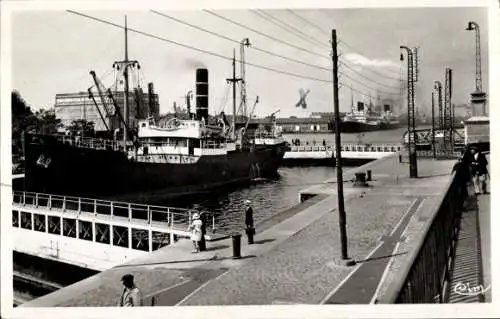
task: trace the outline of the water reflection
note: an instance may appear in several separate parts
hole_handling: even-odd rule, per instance
[[[228,188],[222,188],[215,191],[200,194],[191,197],[168,201],[163,201],[159,204],[172,206],[205,210],[215,213],[216,221],[218,227],[217,231],[223,232],[243,230],[244,209],[244,201],[249,198],[252,202],[252,206],[254,211],[254,218],[256,223],[266,219],[286,209],[298,204],[298,192],[310,185],[322,183],[326,180],[335,176],[335,168],[329,167],[284,167],[279,169],[277,176],[273,178],[255,181],[249,185]]]

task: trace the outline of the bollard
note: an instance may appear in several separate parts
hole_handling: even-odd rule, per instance
[[[232,237],[233,251],[233,259],[237,259],[241,258],[241,234],[235,233],[230,237]]]
[[[367,170],[366,176],[367,176],[366,180],[368,181],[372,181],[372,172],[371,170]]]
[[[206,243],[205,234],[206,236],[206,214],[201,214],[200,219],[201,217],[202,223],[201,229],[202,233],[201,239],[198,243],[200,252],[201,251],[205,251],[207,250]]]
[[[363,187],[367,186],[366,179],[366,174],[364,173],[355,173],[355,177],[354,186],[357,187]]]

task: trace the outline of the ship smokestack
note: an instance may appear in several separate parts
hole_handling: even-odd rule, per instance
[[[208,69],[204,68],[198,68],[196,71],[196,116],[197,120],[201,120],[203,118],[207,123],[208,119],[208,88],[209,90],[208,83]]]

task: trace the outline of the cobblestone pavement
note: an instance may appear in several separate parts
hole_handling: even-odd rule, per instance
[[[184,301],[181,305],[251,305],[285,303],[318,304],[354,269],[335,265],[334,260],[339,254],[340,249],[338,223],[338,216],[335,211],[325,215],[263,255],[249,261],[241,267],[230,271],[193,294],[188,300]],[[363,194],[346,202],[347,224],[350,257],[359,261],[363,260],[385,235],[391,231],[406,211],[415,195],[422,193],[426,196],[437,196],[449,178],[447,173],[440,176],[419,180],[416,187],[403,179],[399,187],[388,190],[381,188],[368,189]],[[404,187],[405,183],[412,186],[410,191]],[[383,184],[384,177],[380,177],[379,182]],[[389,179],[385,178],[385,183],[392,183]]]

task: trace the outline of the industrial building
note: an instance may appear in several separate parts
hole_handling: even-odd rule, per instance
[[[116,116],[108,116],[102,101],[98,96],[94,96],[95,101],[90,97],[88,92],[80,92],[76,93],[65,93],[56,95],[55,104],[55,113],[57,118],[59,118],[64,126],[70,126],[72,121],[81,119],[94,122],[95,132],[106,131],[106,124],[111,131],[121,127],[119,118]],[[151,116],[155,118],[159,118],[159,103],[158,94],[153,94],[153,99],[149,102],[149,94],[136,91],[131,91],[128,97],[129,125],[134,128],[137,120]],[[121,114],[123,114],[124,96],[124,91],[113,92],[113,96],[119,109]],[[95,105],[97,104],[102,115],[106,121],[105,125]],[[111,99],[105,97],[106,104],[113,106]]]

